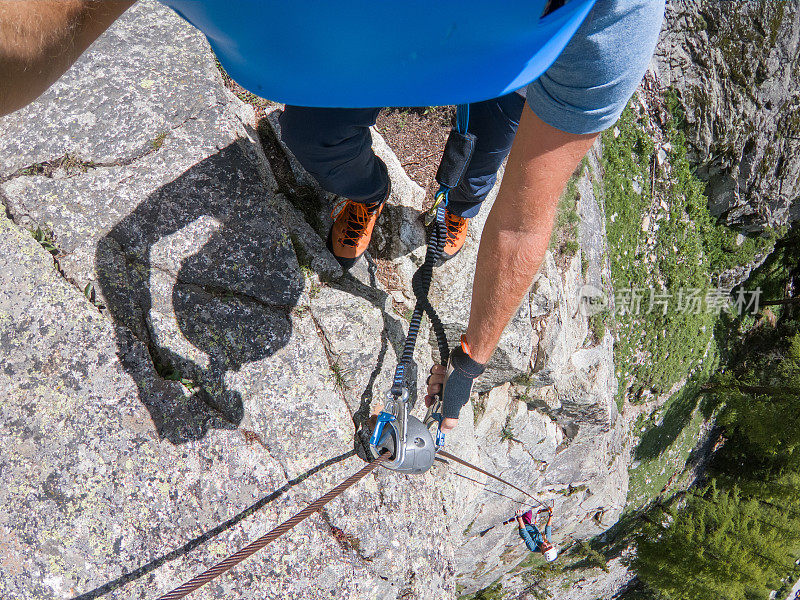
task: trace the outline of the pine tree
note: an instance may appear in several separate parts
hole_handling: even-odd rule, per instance
[[[800,466],[800,385],[800,331],[781,342],[774,355],[759,362],[749,363],[748,369],[737,373],[727,371],[717,375],[707,391],[714,393],[724,405],[718,421],[726,430],[733,444],[745,442],[751,458],[759,459],[759,455],[769,459],[777,459],[787,464],[792,462]]]
[[[639,578],[659,600],[765,600],[772,589],[780,589],[787,575],[795,571],[795,561],[800,555],[800,302],[782,302],[777,322],[764,321],[742,334],[742,322],[733,323],[726,364],[704,388],[709,395],[709,407],[720,407],[716,423],[724,428],[726,442],[714,455],[707,472],[713,477],[707,487],[676,493],[665,512],[652,509],[646,520],[652,525],[638,541],[638,553],[634,565]],[[774,298],[793,298],[800,287],[800,227],[794,227],[792,235],[783,240],[749,286],[769,285]]]
[[[780,581],[792,568],[795,555],[800,547],[800,518],[793,518],[780,508],[765,506],[753,498],[743,498],[738,489],[720,490],[714,481],[701,493],[689,493],[684,508],[668,512],[664,525],[658,526],[639,542],[635,567],[640,579],[666,600],[706,600],[710,598],[729,600],[745,600],[751,598],[766,598],[770,590],[779,587]]]

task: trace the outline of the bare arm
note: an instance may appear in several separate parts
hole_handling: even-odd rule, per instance
[[[0,0],[0,116],[18,110],[34,100],[64,73],[98,36],[105,31],[136,0]]]
[[[567,181],[596,138],[596,134],[580,135],[568,134],[547,125],[526,107],[510,154],[498,197],[484,227],[478,255],[467,336],[472,358],[481,363],[487,363],[505,327],[515,313],[539,269],[549,243],[558,201]]]

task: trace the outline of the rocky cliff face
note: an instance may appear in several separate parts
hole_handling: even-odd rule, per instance
[[[667,3],[665,23],[656,54],[657,69],[663,86],[672,88],[686,117],[687,130],[700,176],[708,182],[708,193],[713,211],[730,225],[751,233],[761,232],[767,227],[776,228],[800,217],[800,74],[800,5],[795,2],[750,2],[724,3],[701,0],[678,0]]]
[[[0,458],[6,484],[0,495],[0,534],[3,544],[0,590],[8,598],[118,597],[147,598],[162,593],[253,539],[357,469],[355,430],[385,394],[405,334],[408,280],[421,256],[424,237],[417,220],[422,195],[377,134],[374,146],[391,167],[395,193],[374,252],[383,262],[366,262],[344,277],[317,233],[325,224],[324,193],[310,205],[295,193],[314,186],[246,106],[226,90],[204,38],[157,3],[139,2],[38,102],[0,121],[0,194],[7,213],[0,218],[2,348]],[[617,519],[626,494],[626,431],[615,406],[611,335],[594,340],[578,304],[578,289],[585,283],[607,288],[602,213],[593,194],[590,167],[578,182],[581,253],[559,268],[552,256],[506,335],[481,389],[448,441],[452,452],[503,476],[555,506],[557,541],[597,534]],[[413,478],[380,471],[247,562],[196,594],[197,598],[451,598],[491,583],[527,555],[513,529],[498,526],[516,507],[509,491],[455,465],[437,464],[427,475]],[[437,271],[434,303],[452,337],[463,329],[482,218],[472,220],[469,249]],[[417,350],[417,391],[436,356],[427,331]],[[379,269],[389,265],[404,284],[393,290],[381,281]]]

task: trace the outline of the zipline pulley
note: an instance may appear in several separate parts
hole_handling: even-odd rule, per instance
[[[396,396],[392,391],[388,392],[386,404],[378,419],[376,426],[370,439],[370,447],[376,458],[388,450],[393,459],[384,463],[384,467],[400,472],[410,474],[420,474],[426,472],[433,464],[437,449],[444,443],[444,435],[437,426],[436,441],[425,423],[409,413],[410,409],[408,390],[404,387],[400,396]],[[431,422],[437,422],[436,418],[431,416]]]

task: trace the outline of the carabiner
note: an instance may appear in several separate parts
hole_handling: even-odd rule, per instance
[[[430,209],[425,213],[424,222],[426,227],[435,221],[437,217],[437,210],[440,204],[444,201],[446,207],[448,190],[441,189],[435,194],[434,202]]]
[[[437,451],[443,447],[445,442],[445,433],[442,431],[441,426],[443,420],[442,409],[442,401],[438,397],[429,409],[424,421],[423,422],[428,429],[430,429],[432,424],[436,423],[435,447]]]

